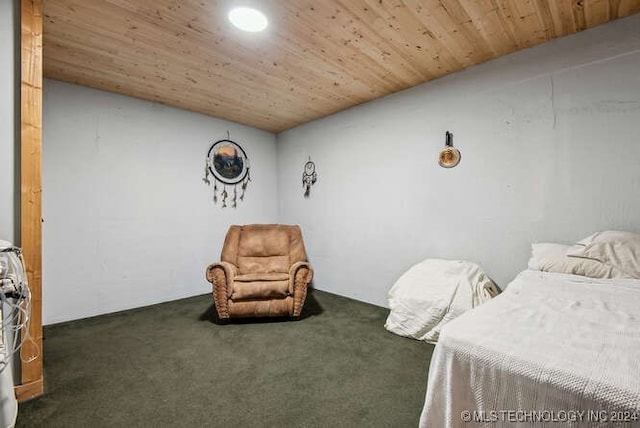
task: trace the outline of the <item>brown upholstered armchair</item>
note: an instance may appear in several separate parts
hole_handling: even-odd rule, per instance
[[[313,276],[313,269],[306,259],[306,254],[300,227],[295,225],[233,225],[227,233],[221,255],[221,262],[212,263],[206,270],[207,280],[213,284],[213,297],[218,315],[221,319],[245,317],[286,316],[296,317],[300,315],[306,298],[307,287]]]

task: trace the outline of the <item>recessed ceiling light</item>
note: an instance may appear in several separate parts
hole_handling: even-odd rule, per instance
[[[251,32],[259,32],[264,30],[268,26],[268,21],[265,15],[258,10],[247,7],[240,7],[232,9],[229,13],[228,17],[231,23],[238,28],[244,31]]]

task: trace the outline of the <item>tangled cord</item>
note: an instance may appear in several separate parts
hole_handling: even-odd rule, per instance
[[[26,357],[21,354],[21,361],[28,363],[38,358],[40,350],[36,342],[30,337],[29,330],[31,307],[31,294],[28,284],[22,252],[18,247],[0,247],[0,311],[2,315],[2,329],[0,333],[0,373],[4,370],[15,355],[27,341],[33,344],[35,351],[34,355]]]

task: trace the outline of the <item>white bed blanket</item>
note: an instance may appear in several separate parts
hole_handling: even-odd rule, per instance
[[[437,342],[441,327],[449,321],[495,296],[499,292],[494,284],[477,264],[468,261],[428,259],[415,265],[399,278],[389,292],[389,303],[390,313],[385,324],[386,329],[397,334],[433,343]]]
[[[640,426],[640,376],[640,280],[620,279],[593,279],[573,275],[532,271],[525,271],[520,273],[500,296],[447,324],[443,329],[431,361],[425,403],[420,422],[421,427],[521,426],[622,427]],[[616,418],[621,420],[620,425],[611,421]]]

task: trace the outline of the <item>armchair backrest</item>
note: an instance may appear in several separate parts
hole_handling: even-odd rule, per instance
[[[306,261],[306,255],[300,227],[296,225],[272,225],[255,224],[242,226],[236,225],[231,226],[226,236],[221,255],[221,260],[236,265],[240,274],[255,273],[266,273],[277,272],[288,273],[291,266],[295,263],[301,261]]]

